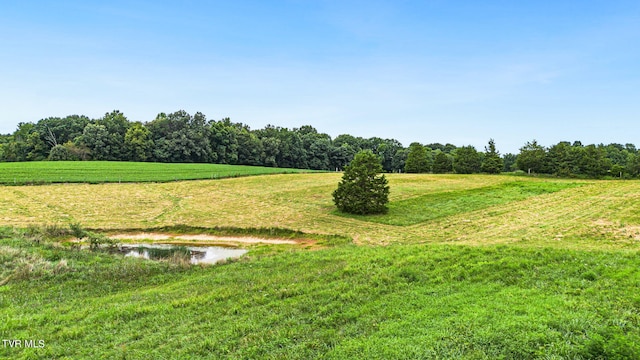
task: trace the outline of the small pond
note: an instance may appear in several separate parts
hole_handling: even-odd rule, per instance
[[[123,244],[118,246],[117,251],[126,256],[155,260],[170,258],[176,254],[182,254],[185,256],[190,256],[190,260],[191,264],[214,264],[219,261],[231,258],[238,258],[248,252],[244,249],[213,246],[179,246],[167,244]]]

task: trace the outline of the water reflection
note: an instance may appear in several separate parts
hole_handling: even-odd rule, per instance
[[[224,259],[234,258],[238,258],[248,252],[244,249],[230,248],[214,246],[201,247],[197,246],[179,246],[167,244],[126,244],[118,246],[118,251],[126,256],[155,260],[166,259],[175,256],[190,256],[190,264],[197,264],[201,263],[208,264],[212,264]]]

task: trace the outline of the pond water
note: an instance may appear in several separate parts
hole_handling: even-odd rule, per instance
[[[126,256],[155,260],[165,259],[173,256],[176,254],[182,254],[185,256],[190,256],[190,260],[191,264],[213,264],[221,260],[232,258],[238,258],[248,252],[244,249],[213,246],[179,246],[167,244],[125,244],[119,245],[117,251]]]

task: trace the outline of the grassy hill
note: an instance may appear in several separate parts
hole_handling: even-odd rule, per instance
[[[562,180],[480,175],[424,175],[390,174],[390,213],[384,216],[356,217],[342,215],[336,212],[331,195],[341,177],[339,173],[316,173],[242,177],[231,179],[160,183],[98,184],[63,184],[47,186],[18,186],[0,187],[0,225],[25,226],[30,224],[79,222],[86,227],[108,229],[141,228],[176,225],[215,227],[260,228],[279,227],[310,233],[350,235],[357,244],[377,244],[437,242],[467,244],[508,243],[566,248],[635,248],[640,230],[640,214],[636,205],[640,196],[640,181],[600,181]]]
[[[391,188],[390,213],[384,216],[356,217],[337,213],[330,200],[341,174],[322,173],[260,176],[186,182],[127,184],[71,184],[0,187],[0,226],[24,227],[36,224],[65,224],[75,222],[97,229],[153,228],[180,224],[199,227],[262,228],[276,227],[317,234],[338,234],[352,237],[354,243],[307,250],[289,245],[253,247],[246,257],[217,266],[184,266],[167,262],[154,262],[66,248],[46,240],[38,243],[8,227],[0,228],[0,328],[0,338],[45,340],[44,349],[0,348],[0,358],[186,358],[461,358],[472,359],[585,358],[640,358],[640,299],[636,290],[640,279],[640,210],[640,182],[565,180],[476,175],[388,175]]]
[[[293,173],[305,172],[305,170],[250,166],[214,164],[182,164],[96,161],[81,161],[55,162],[46,161],[42,162],[16,162],[12,163],[0,162],[0,184],[11,185],[63,183],[108,183],[131,182],[164,182],[182,180],[213,179],[251,175]]]

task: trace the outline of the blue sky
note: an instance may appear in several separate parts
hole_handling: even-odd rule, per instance
[[[413,141],[470,144],[481,150],[492,137],[501,153],[516,152],[525,142],[534,139],[546,146],[562,141],[640,143],[640,1],[400,1],[265,1],[4,1],[0,4],[0,133],[13,132],[19,122],[34,122],[44,117],[82,114],[95,118],[117,108],[133,121],[151,121],[159,112],[200,111],[210,119],[229,117],[257,129],[269,124],[291,128],[309,124],[334,137],[343,133],[366,137],[396,138],[406,146]]]

